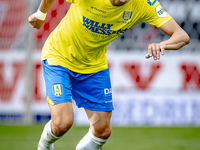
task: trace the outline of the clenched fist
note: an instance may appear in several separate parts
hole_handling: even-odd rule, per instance
[[[32,28],[40,29],[44,22],[44,20],[40,20],[35,17],[35,13],[33,14],[31,16],[30,15],[28,19],[29,23],[34,27]]]

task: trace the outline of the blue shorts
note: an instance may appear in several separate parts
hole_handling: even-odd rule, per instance
[[[75,101],[77,106],[96,111],[111,111],[115,108],[113,108],[112,93],[109,68],[95,73],[90,74],[86,74],[76,73],[62,66],[58,65],[49,65],[46,59],[42,61],[43,69],[43,73],[45,81],[47,100],[54,105],[55,104],[66,102],[71,102],[71,96]]]

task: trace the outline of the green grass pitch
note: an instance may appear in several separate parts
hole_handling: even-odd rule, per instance
[[[112,134],[110,138],[102,150],[200,150],[200,128],[190,127],[184,127],[180,128],[176,127],[170,128],[172,127],[112,127]],[[14,126],[0,125],[0,150],[36,150],[37,144],[44,125],[40,125],[24,126]],[[55,146],[55,150],[75,150],[76,145],[79,141],[88,131],[88,127],[81,127],[73,126],[67,134],[63,138],[56,142]]]

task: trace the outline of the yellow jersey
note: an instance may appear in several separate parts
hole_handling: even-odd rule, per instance
[[[157,27],[159,27],[169,21],[171,17],[168,13],[163,10],[161,6],[157,0],[131,0],[123,5],[121,6],[113,6],[109,0],[68,0],[66,1],[71,2],[71,6],[68,12],[51,34],[50,34],[45,43],[42,52],[42,60],[47,59],[50,65],[60,65],[67,68],[72,71],[79,73],[87,74],[92,73],[108,68],[106,53],[108,44],[117,38],[122,34],[135,25],[141,22],[146,22]]]

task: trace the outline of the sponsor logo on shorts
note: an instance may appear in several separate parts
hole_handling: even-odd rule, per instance
[[[53,94],[56,96],[60,96],[62,94],[63,90],[63,85],[61,84],[55,84],[57,85],[53,85]]]
[[[105,103],[112,103],[114,101],[111,100],[109,101],[105,101]]]
[[[163,9],[161,5],[158,5],[156,8],[156,12],[158,17],[167,17],[167,14]]]
[[[147,0],[147,3],[151,6],[152,6],[158,1],[156,0]]]
[[[112,89],[110,88],[111,89],[105,88],[104,91],[105,96],[111,96],[112,94]]]

